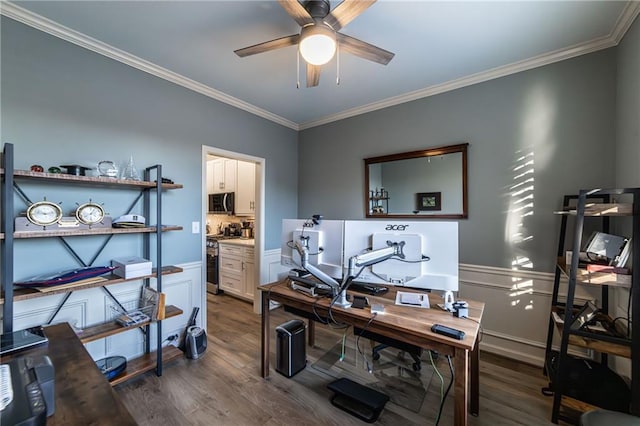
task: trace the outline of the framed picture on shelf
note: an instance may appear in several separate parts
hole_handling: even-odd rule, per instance
[[[416,210],[421,211],[437,211],[441,210],[441,192],[429,192],[425,193],[417,193],[417,205]]]

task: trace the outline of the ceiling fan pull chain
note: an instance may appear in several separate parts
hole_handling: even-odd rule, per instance
[[[336,85],[339,85],[340,83],[340,43],[337,43],[336,48],[336,60],[337,68],[336,81]]]
[[[299,48],[297,51],[297,79],[296,88],[299,89],[300,87],[300,57]]]

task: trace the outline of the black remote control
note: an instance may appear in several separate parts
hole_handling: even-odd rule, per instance
[[[435,324],[431,327],[431,331],[435,333],[440,334],[456,339],[461,340],[464,338],[465,334],[463,331],[455,329],[445,326],[439,324]]]

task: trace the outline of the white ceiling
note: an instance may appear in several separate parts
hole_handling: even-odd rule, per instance
[[[296,46],[243,58],[236,57],[233,50],[299,32],[299,25],[274,1],[177,1],[37,1],[1,3],[2,14],[115,59],[294,129],[302,129],[502,76],[617,45],[640,11],[640,1],[466,1],[418,1],[380,0],[340,31],[395,53],[393,60],[386,67],[345,53],[340,56],[340,84],[336,85],[336,59],[323,67],[319,86],[306,89],[304,67],[300,71],[301,89],[296,88]]]

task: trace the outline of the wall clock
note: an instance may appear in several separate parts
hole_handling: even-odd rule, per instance
[[[58,204],[45,200],[31,204],[28,208],[26,214],[29,221],[35,225],[46,226],[56,223],[62,218],[62,209]]]
[[[104,210],[102,206],[96,203],[90,201],[79,206],[76,210],[75,215],[77,220],[81,223],[87,225],[91,225],[102,222],[104,218],[105,214]]]

